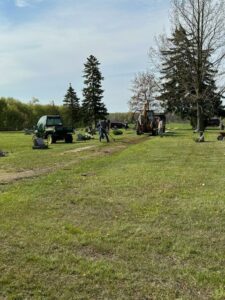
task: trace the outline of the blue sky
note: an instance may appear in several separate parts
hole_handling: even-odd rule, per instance
[[[101,63],[100,68],[105,79],[103,83],[105,104],[110,112],[128,111],[127,103],[131,97],[130,86],[135,74],[148,68],[148,50],[154,43],[154,37],[161,33],[169,28],[169,0],[0,0],[0,96],[10,96],[27,103],[34,97],[38,98],[42,104],[54,100],[56,104],[61,104],[70,82],[82,100],[83,77],[83,65],[90,54],[94,54]]]

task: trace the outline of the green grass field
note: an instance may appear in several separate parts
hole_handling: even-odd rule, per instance
[[[132,299],[136,300],[159,299],[225,299],[225,143],[216,141],[218,130],[207,130],[205,143],[196,143],[192,140],[194,135],[187,125],[171,124],[169,133],[163,138],[157,137],[137,136],[131,131],[126,132],[123,136],[115,137],[116,141],[99,143],[97,139],[86,142],[76,142],[70,145],[61,143],[52,146],[47,150],[32,150],[31,137],[20,133],[0,133],[0,149],[10,152],[7,157],[0,158],[0,299]]]

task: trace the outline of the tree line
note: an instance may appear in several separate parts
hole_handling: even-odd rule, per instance
[[[65,110],[63,106],[57,106],[52,102],[51,104],[43,105],[39,104],[37,100],[26,103],[22,103],[21,101],[11,98],[6,98],[2,97],[0,100],[0,130],[22,130],[26,128],[32,129],[36,125],[38,120],[42,115],[53,114],[61,114],[65,115]]]
[[[34,99],[26,104],[12,98],[0,98],[0,130],[21,130],[25,128],[32,128],[36,125],[39,118],[44,115],[50,115],[59,114],[62,116],[65,125],[69,125],[73,127],[84,126],[95,126],[98,120],[106,118],[108,114],[107,108],[106,107],[102,100],[104,91],[102,88],[102,81],[104,79],[99,68],[100,63],[95,56],[91,55],[87,58],[87,61],[84,65],[84,71],[83,75],[84,79],[83,98],[81,102],[71,84],[69,86],[61,105],[55,105],[54,101],[46,105],[41,105],[37,99]]]
[[[202,135],[204,131],[206,122],[205,121],[213,116],[224,116],[224,110],[222,101],[224,97],[225,85],[225,1],[197,0],[172,0],[171,33],[168,35],[163,34],[156,39],[156,47],[151,48],[149,52],[149,56],[151,63],[150,69],[136,75],[132,83],[132,91],[133,95],[129,102],[130,109],[133,111],[141,109],[145,101],[149,101],[153,105],[158,101],[167,113],[174,113],[184,119],[190,120],[192,126]]]
[[[70,125],[71,120],[68,117],[69,110],[63,105],[56,105],[53,101],[49,104],[40,104],[38,100],[34,99],[28,103],[24,103],[18,100],[12,98],[8,98],[0,97],[0,130],[3,131],[10,130],[14,130],[33,129],[40,117],[44,115],[60,115],[63,120],[65,125]],[[111,120],[116,120],[122,122],[133,123],[133,113],[130,112],[126,113],[122,113],[108,113],[107,118]],[[81,127],[86,126],[81,116],[77,116],[76,122],[75,122],[73,128]]]

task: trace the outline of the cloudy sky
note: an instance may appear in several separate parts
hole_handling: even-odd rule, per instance
[[[90,54],[94,54],[101,63],[100,68],[105,79],[103,83],[105,104],[110,112],[128,111],[127,103],[131,95],[130,88],[132,79],[137,72],[144,71],[148,68],[148,48],[154,44],[154,37],[166,30],[169,26],[168,16],[169,12],[169,0],[0,0],[0,96],[6,97],[10,96],[27,103],[33,96],[39,99],[41,103],[48,103],[53,100],[60,105],[70,82],[82,100],[83,74],[83,65]]]

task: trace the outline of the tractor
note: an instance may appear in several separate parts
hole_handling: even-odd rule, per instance
[[[158,134],[158,123],[160,119],[163,121],[163,132],[165,132],[165,126],[166,118],[164,113],[157,113],[153,110],[150,109],[149,101],[148,101],[144,104],[144,108],[143,111],[140,112],[137,122],[137,129],[136,131],[138,135],[145,133],[149,133],[150,135],[154,136]]]

